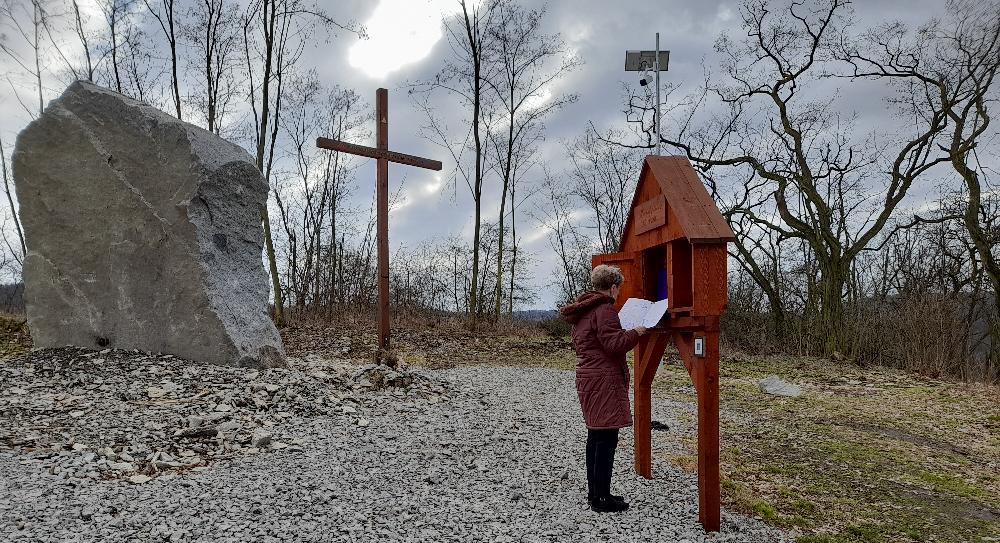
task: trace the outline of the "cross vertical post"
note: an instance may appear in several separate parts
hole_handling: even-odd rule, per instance
[[[379,157],[377,161],[377,247],[379,286],[378,311],[378,349],[384,352],[388,350],[390,341],[389,286],[388,201],[388,159]],[[388,151],[388,108],[387,89],[379,88],[376,92],[376,149],[383,151]]]

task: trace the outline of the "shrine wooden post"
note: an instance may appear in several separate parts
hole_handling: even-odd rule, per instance
[[[697,392],[699,520],[707,531],[718,531],[720,526],[719,359],[719,323],[727,302],[727,242],[735,240],[734,235],[686,157],[648,156],[644,162],[621,242],[616,253],[593,256],[592,263],[617,265],[626,279],[616,304],[619,308],[630,296],[659,301],[665,296],[669,300],[667,315],[641,339],[634,352],[634,416],[635,470],[647,479],[652,477],[651,447],[652,383],[666,348],[672,341],[676,346]]]
[[[388,163],[393,162],[438,171],[442,170],[442,162],[388,150],[388,106],[387,89],[379,88],[376,92],[376,148],[320,137],[315,144],[320,148],[362,156],[376,159],[377,173],[376,177],[377,195],[376,209],[377,217],[377,241],[379,290],[378,299],[378,351],[377,356],[389,349],[390,341],[389,284],[388,204]]]

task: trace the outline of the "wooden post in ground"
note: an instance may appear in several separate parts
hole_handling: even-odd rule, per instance
[[[383,352],[388,350],[390,341],[389,285],[388,210],[388,160],[384,157],[379,157],[377,161],[377,251],[379,284],[378,315],[378,329],[379,339],[378,349]],[[379,88],[376,92],[376,148],[381,151],[388,151],[388,118],[387,89]]]
[[[705,357],[697,359],[698,434],[699,482],[699,520],[707,531],[719,531],[720,527],[721,490],[720,475],[719,391],[719,331],[705,332]]]
[[[707,531],[718,531],[720,527],[721,486],[720,482],[719,403],[719,335],[717,323],[712,323],[713,319],[706,319],[710,322],[707,327],[673,331],[673,339],[687,368],[697,395],[699,520]],[[660,361],[671,338],[670,329],[651,329],[648,335],[641,339],[635,350],[634,403],[634,455],[636,472],[646,478],[651,478],[651,385]],[[694,339],[696,334],[704,334],[704,356],[696,356],[694,350]]]
[[[707,531],[718,531],[720,527],[721,490],[720,477],[719,388],[719,335],[717,318],[709,318],[706,325],[686,330],[676,330],[673,335],[675,344],[689,373],[697,395],[697,431],[699,506],[699,520]],[[694,344],[696,335],[704,338],[704,356],[696,356]]]
[[[633,388],[634,408],[634,419],[633,423],[634,437],[634,459],[636,472],[646,478],[652,478],[651,465],[651,385],[660,361],[670,340],[669,331],[651,329],[648,334],[641,339],[635,350],[634,359],[634,384]]]

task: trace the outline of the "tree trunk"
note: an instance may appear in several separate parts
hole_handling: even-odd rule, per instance
[[[176,29],[175,0],[162,0],[162,4],[164,11],[162,16],[153,7],[148,0],[143,0],[147,9],[158,22],[166,38],[170,50],[171,72],[171,90],[177,119],[182,120],[181,100],[179,89],[177,48]],[[74,7],[76,7],[76,2],[74,1]]]
[[[480,205],[478,197],[475,204],[474,221],[475,219],[473,246],[472,250],[473,254],[473,265],[470,289],[469,310],[470,324],[473,330],[476,328],[478,316],[478,294],[480,251],[479,252],[481,234]]]
[[[112,5],[110,8],[112,11],[110,25],[111,48],[112,64],[114,78],[116,87],[115,89],[118,93],[122,93],[121,80],[119,70],[118,53],[117,32],[118,0],[112,0]]]
[[[83,27],[82,18],[77,0],[72,0],[72,6],[73,6],[76,31],[83,47],[87,68],[87,81],[93,81],[94,77],[94,69],[88,40]]]
[[[266,201],[261,210],[261,218],[264,229],[265,237],[265,243],[274,296],[274,312],[273,314],[275,322],[278,326],[284,326],[283,303],[282,296],[270,226],[269,216]]]
[[[844,307],[843,292],[846,281],[846,274],[843,266],[840,262],[820,260],[819,265],[821,275],[818,287],[818,300],[820,305],[819,326],[818,332],[823,344],[823,355],[832,356],[836,353],[844,354],[847,336],[844,327]]]
[[[504,243],[505,221],[504,216],[505,212],[506,192],[507,183],[505,181],[503,193],[501,197],[500,215],[499,222],[497,264],[497,274],[495,286],[494,320],[499,320],[502,309],[502,288],[505,277],[503,273],[503,265]]]
[[[512,316],[514,303],[514,288],[517,254],[516,221],[515,213],[516,209],[515,204],[515,187],[513,183],[511,186],[511,232],[512,248],[510,273],[508,313]]]
[[[332,208],[330,212],[330,290],[329,301],[327,310],[329,314],[333,315],[333,308],[337,299],[337,266],[339,261],[337,253],[337,198],[335,194],[331,202]],[[336,177],[333,182],[336,183]]]
[[[964,179],[968,190],[968,201],[963,219],[967,230],[982,263],[982,270],[989,279],[994,295],[994,309],[993,320],[990,330],[990,359],[994,372],[1000,367],[1000,264],[993,254],[993,248],[979,221],[979,217],[982,210],[982,188],[977,172],[968,166],[964,153],[955,153],[952,160],[953,166]]]
[[[270,0],[264,0],[263,5],[262,24],[265,43],[265,61],[261,92],[261,107],[260,124],[258,128],[256,156],[257,166],[265,175],[266,180],[270,184],[269,168],[265,168],[265,153],[268,130],[270,90],[274,46],[276,15],[276,8]],[[283,326],[284,322],[283,307],[283,298],[281,289],[266,201],[261,211],[261,217],[264,228],[266,251],[271,275],[274,299],[274,318],[277,326]],[[248,65],[247,69],[252,71],[252,67]]]
[[[34,36],[34,51],[38,97],[39,115],[43,114],[44,108],[43,91],[40,61],[40,37],[39,32],[42,22],[40,8],[38,4],[38,0],[33,2]]]
[[[18,215],[17,209],[13,201],[11,193],[10,180],[6,160],[5,150],[3,146],[2,140],[0,140],[0,164],[2,164],[2,172],[5,191],[8,203],[20,244],[22,252],[22,258],[26,253],[26,246]]]
[[[181,98],[180,97],[177,62],[176,43],[176,38],[171,35],[171,44],[172,78],[173,89],[177,119],[182,120]],[[173,28],[171,28],[171,32],[173,32]]]
[[[472,53],[473,67],[473,130],[475,146],[475,171],[473,195],[474,203],[474,235],[472,251],[473,255],[473,265],[470,289],[469,307],[470,327],[474,330],[477,325],[479,308],[478,301],[481,231],[482,173],[482,165],[483,151],[480,127],[482,86],[481,65],[481,54],[479,36],[474,33],[472,22],[469,17],[467,4],[462,2],[467,35]]]
[[[213,76],[212,51],[213,53],[212,40],[212,11],[208,12],[208,23],[206,27],[205,65],[206,77],[206,91],[207,107],[206,118],[207,130],[214,133],[215,131],[215,82]]]
[[[983,376],[985,381],[1000,380],[1000,289],[995,286],[993,299],[994,309],[990,331],[990,342],[989,363],[986,375]]]
[[[502,286],[504,281],[503,266],[505,228],[505,207],[510,185],[512,169],[514,128],[515,116],[511,110],[508,120],[508,131],[506,155],[503,167],[503,183],[502,187],[499,220],[497,264],[497,274],[495,292],[495,319],[499,320],[502,309]],[[511,103],[513,103],[513,96],[511,96]]]

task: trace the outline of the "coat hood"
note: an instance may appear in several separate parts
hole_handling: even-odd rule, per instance
[[[564,320],[570,324],[576,324],[593,309],[600,305],[608,303],[614,303],[615,299],[603,293],[595,291],[588,291],[581,294],[574,302],[559,309],[559,311]]]

